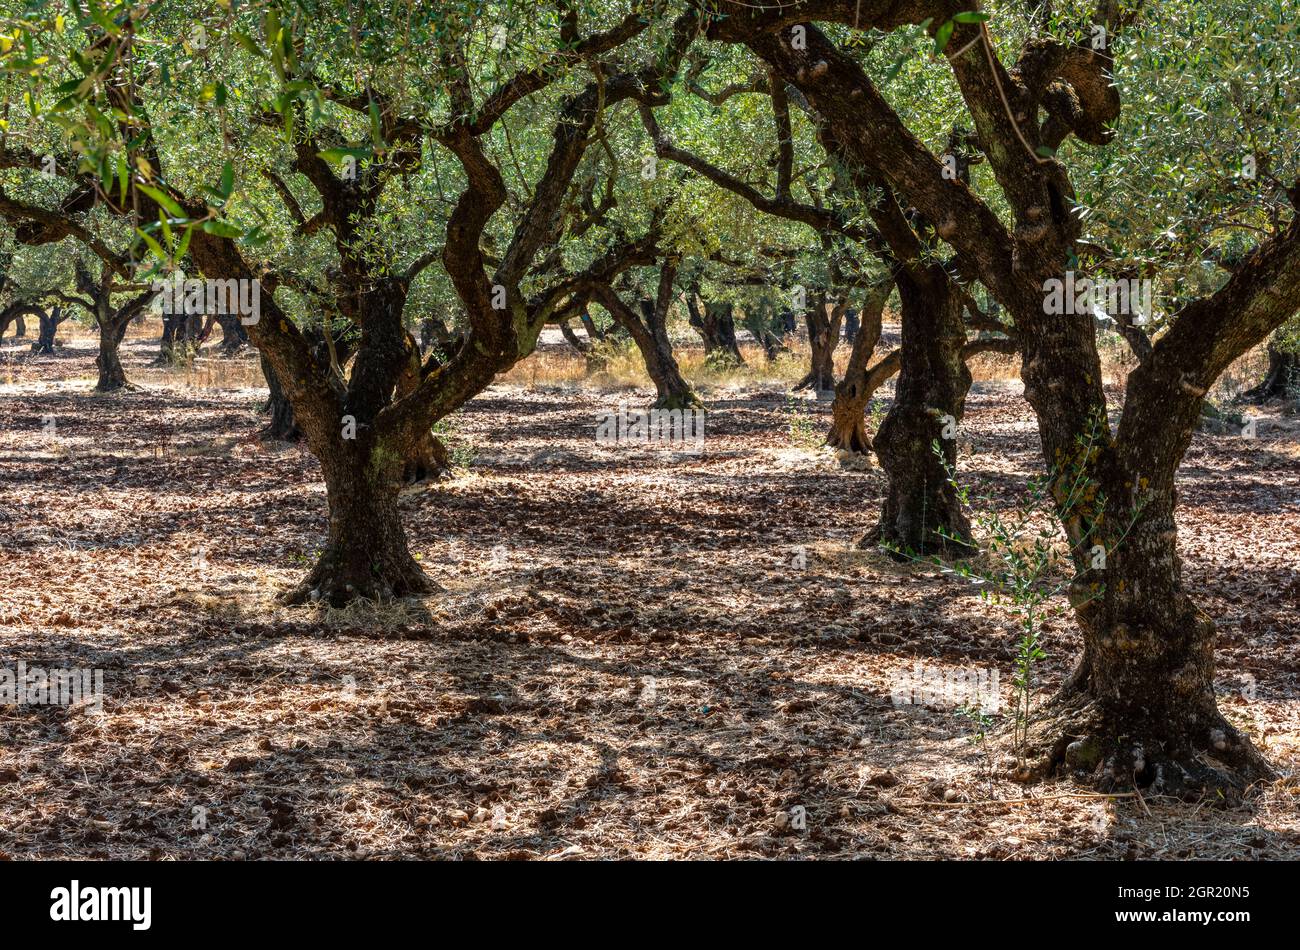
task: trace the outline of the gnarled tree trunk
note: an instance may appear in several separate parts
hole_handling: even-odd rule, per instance
[[[222,339],[218,348],[222,356],[231,356],[247,345],[249,340],[247,331],[240,316],[236,314],[218,314],[216,320],[222,330]]]
[[[163,365],[179,361],[186,361],[191,358],[200,341],[203,329],[202,315],[183,312],[168,313],[164,312],[162,316],[163,329],[159,354],[155,361],[156,364]]]
[[[667,330],[667,310],[671,300],[671,276],[666,295],[661,293],[658,300],[642,299],[640,305],[645,331],[639,338],[630,326],[626,327],[641,351],[648,371],[656,385],[657,397],[655,408],[678,409],[700,406],[700,402],[683,376],[673,353]]]
[[[1176,549],[1174,477],[1207,391],[1232,361],[1291,318],[1300,304],[1300,222],[1262,239],[1219,290],[1184,307],[1128,379],[1124,409],[1113,439],[1091,317],[1046,313],[1047,281],[1064,278],[1081,236],[1080,217],[1071,213],[1074,191],[1065,164],[1025,159],[1042,142],[1054,151],[1068,134],[1098,146],[1108,141],[1121,106],[1108,52],[1060,47],[1046,67],[1003,70],[983,25],[957,25],[951,40],[959,46],[983,39],[985,55],[951,56],[950,63],[977,125],[976,132],[1015,218],[1014,232],[968,190],[949,186],[928,154],[855,61],[810,24],[801,31],[801,48],[732,16],[717,31],[731,30],[799,89],[858,161],[879,171],[979,273],[980,279],[1013,316],[1026,398],[1034,408],[1052,491],[1081,581],[1070,591],[1085,638],[1081,665],[1031,735],[1037,774],[1061,764],[1091,772],[1102,784],[1153,782],[1160,790],[1204,794],[1212,800],[1272,774],[1262,757],[1218,712],[1213,694],[1212,624],[1183,593]],[[1047,106],[1048,120],[1023,124],[1006,103]],[[1080,467],[1095,493],[1080,505],[1069,504]],[[1092,566],[1093,539],[1103,546],[1104,568]],[[1083,449],[1092,431],[1100,431],[1094,448]]]
[[[120,357],[120,348],[131,314],[124,319],[97,319],[99,331],[99,351],[95,361],[98,371],[97,392],[109,392],[124,388],[128,384]]]
[[[826,294],[819,293],[815,295],[814,304],[805,311],[804,318],[808,329],[811,354],[811,363],[809,371],[794,387],[795,391],[811,389],[819,393],[834,390],[834,353],[839,341],[842,319],[847,303],[847,298],[840,298],[827,310]]]
[[[1102,788],[1139,783],[1173,795],[1237,793],[1249,782],[1272,776],[1272,770],[1245,736],[1227,722],[1217,708],[1214,691],[1215,624],[1192,600],[1182,584],[1182,566],[1177,547],[1175,475],[1198,420],[1202,398],[1188,379],[1170,384],[1149,361],[1130,374],[1125,412],[1113,445],[1092,463],[1105,515],[1076,555],[1081,569],[1069,593],[1084,634],[1084,651],[1077,668],[1035,729],[1031,743],[1039,773],[1058,765],[1087,774]]]
[[[742,324],[762,347],[767,361],[773,362],[781,352],[786,349],[782,336],[773,330],[777,311],[770,301],[759,301],[757,306],[746,309]]]
[[[732,304],[725,302],[706,302],[703,311],[699,309],[694,293],[688,293],[686,297],[690,324],[699,332],[704,343],[706,361],[719,366],[743,364],[743,360],[737,344]]]
[[[452,474],[449,455],[444,445],[433,433],[431,429],[422,431],[405,450],[402,478],[404,482],[438,481]],[[419,348],[413,336],[408,333],[407,338],[408,351],[407,364],[397,381],[395,393],[397,399],[411,394],[417,388],[423,375]],[[436,360],[436,356],[431,355],[430,360]]]
[[[55,341],[58,328],[69,316],[60,305],[55,305],[49,312],[38,312],[39,325],[37,338],[32,344],[32,352],[36,354],[55,355]]]
[[[608,360],[605,351],[594,346],[595,339],[589,330],[585,339],[578,336],[569,323],[569,318],[559,320],[559,327],[564,338],[575,351],[585,360],[585,374],[590,375],[604,371],[608,365]]]
[[[339,606],[355,598],[388,599],[426,592],[431,584],[409,551],[398,505],[402,457],[376,444],[362,429],[357,439],[340,439],[318,452],[326,484],[329,513],[329,531],[325,549],[305,579],[282,599],[289,605],[321,601]]]
[[[901,270],[896,278],[902,310],[902,339],[899,376],[893,404],[878,432],[873,446],[889,481],[887,494],[877,525],[858,542],[861,547],[887,546],[905,553],[924,554],[942,552],[960,555],[970,554],[970,526],[949,472],[955,470],[957,453],[956,429],[964,412],[964,401],[972,379],[962,357],[965,334],[960,300],[940,264],[924,269]]]
[[[638,347],[657,392],[655,409],[680,409],[700,406],[700,402],[683,376],[673,354],[667,330],[667,314],[672,298],[673,281],[676,273],[676,264],[669,262],[662,266],[656,300],[642,299],[639,303],[640,315],[631,309],[610,286],[594,288],[594,296],[611,315],[619,326],[626,330]]]
[[[270,414],[270,421],[261,431],[261,436],[288,442],[296,442],[302,439],[303,434],[296,422],[293,408],[270,362],[265,355],[260,355],[260,365],[268,387],[269,398],[262,411]]]
[[[1300,392],[1300,352],[1286,351],[1280,348],[1276,342],[1271,342],[1268,348],[1269,365],[1261,384],[1242,394],[1241,400],[1256,404],[1262,404],[1273,399],[1285,399]]]
[[[45,316],[44,310],[36,305],[23,301],[15,301],[6,306],[0,313],[0,338],[6,332],[11,324],[15,326],[15,339],[25,337],[26,331],[25,315],[34,315],[43,320]]]
[[[844,378],[836,387],[832,410],[832,424],[825,443],[835,449],[861,454],[869,453],[872,447],[865,423],[866,409],[875,392],[899,367],[899,356],[897,352],[889,354],[869,369],[868,362],[879,341],[882,331],[883,311],[894,283],[892,278],[871,290],[864,305],[862,324],[855,336]]]

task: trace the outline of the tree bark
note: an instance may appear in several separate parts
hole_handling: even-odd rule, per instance
[[[421,431],[405,451],[402,480],[407,483],[442,480],[451,474],[451,465],[449,455],[445,447],[429,428]],[[407,338],[408,351],[407,364],[396,385],[395,398],[401,398],[414,392],[422,379],[420,350],[413,336],[408,333]]]
[[[564,338],[569,344],[584,360],[586,375],[592,375],[604,371],[608,365],[608,359],[604,351],[594,345],[595,338],[590,335],[590,329],[586,340],[576,335],[567,318],[559,321],[559,327]]]
[[[902,310],[902,344],[900,350],[900,370],[894,402],[875,439],[874,447],[889,482],[878,524],[859,541],[860,548],[884,544],[905,554],[943,553],[962,557],[971,554],[970,528],[950,472],[955,471],[957,452],[956,428],[964,413],[964,401],[972,379],[962,357],[965,334],[960,300],[940,264],[923,269],[900,270],[896,278]]]
[[[289,442],[299,442],[304,436],[296,422],[292,404],[285,393],[269,360],[263,353],[260,357],[261,368],[268,387],[269,395],[268,400],[262,411],[270,414],[270,420],[260,433],[263,437]]]
[[[851,307],[845,313],[844,337],[846,342],[852,345],[855,341],[861,329],[861,319],[859,313]]]
[[[41,320],[45,319],[45,311],[36,305],[22,301],[15,301],[0,311],[0,338],[6,333],[10,324],[15,326],[15,339],[26,337],[26,330],[25,315],[35,315]]]
[[[58,328],[67,317],[61,306],[56,305],[47,313],[43,312],[38,315],[39,325],[37,338],[33,343],[31,349],[34,354],[55,355],[55,341]]]
[[[398,506],[401,459],[373,443],[373,438],[360,434],[355,440],[341,439],[319,453],[326,485],[329,511],[329,530],[325,549],[306,578],[283,598],[286,605],[321,602],[340,606],[356,598],[380,600],[422,593],[430,589],[430,581],[409,552]]]
[[[228,357],[233,355],[248,344],[248,335],[241,318],[238,314],[219,314],[216,319],[222,330],[223,336],[218,348],[221,355]]]
[[[1031,743],[1043,756],[1033,770],[1039,775],[1059,765],[1102,771],[1101,782],[1152,782],[1159,790],[1233,793],[1272,772],[1247,739],[1229,728],[1215,706],[1212,684],[1212,625],[1183,595],[1176,546],[1173,480],[1206,391],[1233,360],[1293,316],[1300,301],[1300,223],[1264,239],[1219,290],[1186,306],[1130,376],[1118,433],[1112,439],[1091,317],[1045,313],[1046,281],[1063,278],[1083,229],[1071,209],[1074,192],[1064,163],[1027,160],[1042,144],[1054,152],[1069,134],[1092,145],[1107,144],[1120,110],[1119,88],[1110,77],[1110,54],[1034,42],[1014,70],[1004,71],[982,25],[958,25],[950,38],[959,50],[982,38],[985,55],[951,56],[950,63],[1001,191],[1015,218],[1013,231],[971,190],[944,181],[940,164],[905,126],[858,64],[810,24],[804,27],[801,48],[739,16],[716,19],[711,39],[734,35],[770,63],[805,96],[857,161],[879,171],[963,258],[1012,316],[1021,355],[1025,396],[1034,409],[1053,493],[1078,574],[1092,572],[1089,545],[1099,530],[1106,556],[1104,593],[1096,598],[1095,577],[1071,594],[1084,635],[1084,658]],[[1081,471],[1098,493],[1071,511],[1072,471]],[[1017,118],[1015,107],[1032,115],[1041,104],[1049,111],[1043,126]],[[1101,430],[1095,449],[1080,450],[1094,429]]]
[[[774,319],[776,315],[775,307],[765,299],[752,308],[747,308],[742,324],[763,348],[765,357],[768,362],[773,362],[782,351],[786,349],[782,337],[773,331]]]
[[[1084,652],[1078,666],[1031,735],[1030,746],[1037,752],[1036,773],[1046,773],[1059,765],[1084,774],[1103,790],[1135,783],[1172,795],[1236,793],[1248,782],[1271,776],[1271,769],[1255,749],[1218,711],[1214,694],[1215,623],[1199,610],[1183,588],[1177,551],[1173,493],[1144,496],[1138,509],[1132,490],[1113,483],[1106,515],[1128,531],[1121,541],[1111,534],[1104,569],[1093,570],[1073,586],[1072,597],[1084,636]]]
[[[838,345],[843,314],[847,306],[847,300],[843,298],[837,300],[827,311],[826,295],[818,292],[815,296],[814,305],[808,308],[804,315],[809,334],[811,366],[809,371],[794,387],[795,391],[811,389],[818,393],[833,391],[835,386],[833,361],[835,349]]]
[[[163,312],[162,316],[163,328],[159,354],[155,361],[156,365],[162,365],[190,360],[201,341],[203,322],[201,315],[182,312],[170,313]]]
[[[899,366],[898,353],[890,354],[868,370],[868,362],[878,343],[882,332],[883,310],[895,281],[891,279],[872,289],[864,305],[861,326],[855,336],[844,378],[836,387],[832,410],[832,424],[825,441],[830,447],[859,454],[869,453],[872,448],[871,440],[866,430],[865,411],[873,395]]]
[[[1241,400],[1259,405],[1274,399],[1284,399],[1294,394],[1300,393],[1300,352],[1282,350],[1275,341],[1268,346],[1269,365],[1264,378],[1259,385],[1242,394]]]
[[[120,345],[124,337],[129,319],[97,320],[99,331],[99,350],[96,360],[98,375],[96,392],[110,392],[125,388],[127,384],[125,373],[120,359]]]
[[[649,374],[656,385],[657,399],[654,407],[664,409],[680,409],[700,406],[700,402],[689,384],[682,375],[672,350],[671,342],[667,330],[667,311],[671,298],[671,284],[666,297],[661,293],[659,302],[647,299],[640,302],[646,331],[641,339],[628,328],[642,353]]]
[[[618,324],[631,336],[642,356],[648,373],[656,386],[657,396],[654,408],[679,409],[698,407],[701,403],[681,373],[673,353],[667,330],[667,314],[672,298],[672,283],[676,273],[675,264],[665,263],[661,269],[659,290],[656,299],[642,299],[639,303],[641,312],[639,316],[608,286],[594,288],[594,295]]]
[[[1087,775],[1103,789],[1136,783],[1178,796],[1220,794],[1234,797],[1247,783],[1272,776],[1272,769],[1246,738],[1226,721],[1217,708],[1214,692],[1216,626],[1185,592],[1177,546],[1175,473],[1192,436],[1202,401],[1197,395],[1172,396],[1148,364],[1131,374],[1124,418],[1113,448],[1098,453],[1097,482],[1105,507],[1099,530],[1088,539],[1100,555],[1086,560],[1069,593],[1084,636],[1084,651],[1077,667],[1030,738],[1038,759],[1032,766],[1039,774],[1061,766]]]
[[[742,365],[743,359],[737,345],[732,304],[725,302],[707,302],[701,312],[693,293],[688,293],[686,298],[691,325],[699,332],[704,343],[706,362],[717,365]]]

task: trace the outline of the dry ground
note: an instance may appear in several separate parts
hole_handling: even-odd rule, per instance
[[[466,467],[451,483],[409,492],[404,503],[411,543],[443,590],[421,601],[339,611],[276,608],[271,599],[303,572],[323,540],[326,504],[315,461],[301,448],[260,442],[256,364],[203,359],[191,370],[149,368],[157,337],[141,329],[127,345],[127,373],[143,390],[93,396],[93,341],[74,337],[58,357],[36,359],[8,339],[0,349],[0,663],[104,669],[105,707],[0,706],[0,856],[129,858],[400,857],[1280,858],[1300,856],[1300,622],[1300,444],[1295,417],[1268,411],[1255,439],[1199,435],[1182,471],[1181,543],[1188,583],[1220,626],[1220,703],[1287,776],[1237,809],[1082,795],[1065,780],[1025,788],[991,776],[972,721],[950,710],[893,704],[890,694],[914,664],[997,670],[1008,702],[1016,621],[962,580],[848,547],[873,518],[884,485],[878,471],[842,471],[814,445],[829,407],[785,396],[783,380],[755,372],[712,381],[705,456],[597,448],[592,439],[596,413],[649,399],[612,373],[604,389],[574,383],[576,362],[561,350],[537,355],[458,414],[452,441]],[[983,506],[1012,508],[1038,465],[1034,427],[1011,370],[989,364],[971,395],[960,472]],[[1059,682],[1080,644],[1067,615],[1048,625],[1042,686]],[[803,805],[808,829],[779,828],[778,814]]]

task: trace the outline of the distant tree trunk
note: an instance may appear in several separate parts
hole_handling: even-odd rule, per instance
[[[892,278],[872,289],[864,305],[861,327],[855,338],[843,380],[836,387],[832,410],[832,425],[825,442],[833,448],[863,454],[871,451],[871,441],[866,431],[865,411],[875,392],[899,367],[899,355],[895,351],[868,370],[868,362],[879,341],[882,331],[883,311],[894,283]]]
[[[743,325],[763,348],[765,359],[771,363],[786,348],[783,340],[772,328],[776,309],[768,302],[764,301],[755,307],[746,309]]]
[[[837,300],[828,313],[825,293],[817,293],[811,306],[805,312],[805,321],[808,328],[811,354],[810,371],[795,385],[794,390],[812,389],[819,393],[834,390],[834,352],[838,343],[842,318],[847,304],[847,298]]]
[[[860,316],[857,310],[853,308],[849,308],[845,313],[844,336],[846,342],[852,345],[856,339],[860,329]]]
[[[587,333],[588,340],[594,342],[604,339],[604,335],[597,326],[587,310],[585,308],[580,314],[580,319]]]
[[[658,301],[646,299],[641,301],[642,316],[649,338],[639,338],[633,334],[642,353],[649,373],[654,381],[657,389],[656,408],[679,409],[701,405],[689,384],[681,374],[679,366],[672,351],[671,342],[667,332],[667,310],[671,300],[671,285],[667,294],[661,293]],[[625,327],[631,332],[631,327]]]
[[[404,482],[438,481],[452,474],[449,455],[443,443],[429,430],[424,430],[408,448],[405,455],[402,478]],[[408,356],[406,366],[398,379],[395,389],[395,398],[401,398],[413,392],[418,386],[422,377],[420,350],[413,336],[407,333]]]
[[[60,305],[56,305],[48,312],[38,312],[39,321],[38,336],[32,345],[32,352],[37,354],[54,355],[55,340],[59,325],[67,319],[69,315]]]
[[[98,370],[97,392],[111,392],[125,387],[127,382],[120,358],[120,345],[124,337],[129,319],[118,319],[98,320],[99,334],[99,352],[96,359],[96,366]]]
[[[763,348],[765,357],[768,362],[774,362],[781,353],[787,349],[783,340],[768,328],[764,327],[755,333],[756,338]]]
[[[436,349],[440,352],[440,360],[451,358],[462,340],[459,334],[449,329],[445,321],[436,313],[427,315],[419,321],[420,341],[421,353],[427,355]]]
[[[163,330],[159,354],[154,363],[159,364],[167,364],[178,361],[185,361],[191,358],[203,332],[203,323],[201,315],[181,312],[169,313],[164,312],[162,316]]]
[[[233,355],[248,344],[248,335],[241,318],[238,314],[222,314],[217,316],[217,322],[222,327],[223,337],[218,349],[221,355],[229,357]]]
[[[120,346],[125,336],[129,322],[148,307],[158,294],[157,289],[147,289],[121,306],[113,306],[112,295],[123,288],[115,288],[113,280],[115,275],[111,266],[105,266],[101,276],[96,280],[82,260],[76,260],[74,270],[76,287],[84,296],[61,295],[67,302],[80,306],[93,316],[99,331],[99,350],[96,360],[98,375],[96,391],[111,392],[126,388],[127,382],[120,357]]]
[[[700,402],[681,372],[673,353],[667,330],[667,314],[672,298],[672,285],[676,272],[676,264],[666,263],[661,267],[659,290],[656,300],[642,299],[639,303],[640,315],[631,309],[610,286],[598,287],[594,295],[619,325],[631,336],[643,358],[647,371],[656,387],[657,396],[654,408],[679,409],[699,406]]]
[[[588,330],[587,339],[579,338],[570,325],[568,319],[559,321],[559,327],[564,338],[575,351],[585,359],[585,374],[590,375],[604,371],[608,365],[608,359],[603,350],[593,346],[594,339]]]
[[[969,555],[970,526],[948,472],[955,469],[957,452],[956,428],[964,412],[964,401],[972,379],[961,354],[965,340],[961,301],[941,265],[935,265],[922,270],[900,270],[896,277],[901,302],[902,342],[900,350],[900,372],[893,405],[878,432],[873,446],[889,481],[879,523],[860,540],[859,547],[874,547],[883,543],[904,552]]]
[[[268,386],[269,398],[262,411],[270,414],[270,420],[260,433],[263,437],[289,442],[301,441],[303,435],[296,422],[292,405],[285,393],[268,359],[264,355],[260,355],[260,362],[263,374]]]
[[[420,334],[419,341],[421,352],[427,352],[434,346],[437,341],[434,330],[434,321],[432,317],[427,316],[419,321],[419,330]]]
[[[15,301],[0,311],[0,338],[8,329],[9,325],[15,325],[15,339],[25,337],[26,333],[25,315],[34,315],[41,319],[45,316],[44,310],[36,305],[23,301]]]
[[[1283,399],[1300,391],[1300,352],[1284,351],[1273,341],[1268,346],[1269,365],[1262,382],[1252,389],[1242,394],[1241,400],[1255,404],[1262,404],[1273,399]]]
[[[292,442],[301,440],[304,434],[298,424],[291,403],[266,356],[260,356],[260,363],[268,388],[269,397],[261,412],[271,415],[271,421],[258,432],[262,437]],[[302,332],[309,344],[313,358],[322,366],[332,366],[341,374],[359,342],[356,333],[344,333],[337,339],[327,338],[325,322],[304,327]],[[431,354],[430,361],[436,357]]]
[[[700,334],[704,343],[706,361],[719,365],[742,365],[743,360],[737,344],[733,313],[733,305],[727,302],[706,302],[702,313],[692,292],[686,295],[690,323]]]

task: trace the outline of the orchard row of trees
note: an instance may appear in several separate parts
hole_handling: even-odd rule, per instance
[[[1279,1],[1007,0],[792,0],[771,4],[721,0],[453,0],[449,2],[13,0],[0,27],[6,101],[0,145],[0,212],[22,247],[73,246],[80,262],[62,300],[92,313],[101,335],[101,389],[120,385],[120,332],[172,270],[261,287],[260,318],[245,329],[261,356],[282,430],[297,429],[320,463],[329,501],[329,544],[288,603],[425,594],[430,583],[409,552],[397,500],[402,480],[439,468],[445,457],[430,429],[534,350],[543,326],[581,320],[596,336],[595,305],[636,342],[667,408],[699,402],[676,366],[666,327],[670,306],[682,299],[715,359],[736,358],[734,305],[769,352],[779,344],[772,313],[798,313],[813,349],[805,387],[836,390],[831,445],[879,455],[888,497],[861,543],[916,555],[962,556],[974,547],[945,424],[962,419],[974,353],[1017,353],[1075,575],[1069,594],[1086,643],[1078,666],[1034,740],[1038,769],[1100,761],[1111,780],[1159,780],[1165,788],[1239,787],[1271,772],[1250,741],[1224,720],[1214,701],[1214,627],[1184,587],[1177,548],[1175,476],[1211,385],[1235,359],[1272,337],[1275,368],[1260,393],[1282,386],[1294,361],[1288,323],[1300,307],[1300,181],[1296,181],[1297,46]],[[1076,277],[1153,283],[1155,307],[1108,312],[1136,358],[1118,415],[1106,404],[1093,305],[1047,307],[1047,289]],[[871,394],[896,373],[895,399],[872,444],[862,418]],[[843,378],[835,381],[832,354],[850,305],[863,314]],[[882,312],[896,298],[902,345],[880,354]]]

